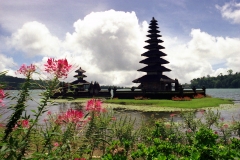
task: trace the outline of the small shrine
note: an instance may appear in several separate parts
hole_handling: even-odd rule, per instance
[[[75,71],[75,72],[78,74],[73,76],[77,78],[77,80],[73,81],[71,84],[71,86],[74,86],[75,90],[79,91],[83,91],[88,88],[88,87],[90,83],[83,79],[83,78],[88,77],[82,73],[84,73],[87,71],[84,71],[81,67]]]
[[[163,76],[163,72],[170,72],[171,70],[162,65],[170,63],[169,62],[161,57],[166,56],[166,54],[159,50],[164,49],[165,49],[162,45],[158,44],[164,42],[158,37],[163,37],[158,33],[160,33],[157,21],[153,17],[150,23],[147,37],[149,37],[149,39],[145,41],[149,44],[143,48],[148,49],[148,51],[140,55],[147,57],[147,58],[139,62],[148,65],[138,70],[139,71],[146,72],[147,74],[137,79],[133,80],[134,83],[141,83],[139,87],[140,88],[145,91],[170,91],[172,88],[172,83],[178,83],[177,80],[174,80],[164,75]]]

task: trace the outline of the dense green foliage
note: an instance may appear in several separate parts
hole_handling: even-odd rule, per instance
[[[220,74],[216,77],[210,77],[209,75],[206,77],[204,76],[200,78],[196,78],[192,80],[191,79],[191,84],[192,88],[194,86],[197,88],[202,88],[200,87],[205,86],[207,88],[240,88],[240,72],[236,72],[234,75],[231,70],[228,71],[229,74],[227,75]]]
[[[27,80],[24,78],[20,78],[6,75],[2,75],[1,77],[0,75],[0,83],[3,84],[4,84],[3,89],[7,90],[8,89],[13,90],[17,90],[21,89],[22,84]],[[45,87],[41,87],[46,85],[46,81],[40,80],[35,80],[31,79],[30,82],[32,85],[31,84],[30,89],[42,89]]]

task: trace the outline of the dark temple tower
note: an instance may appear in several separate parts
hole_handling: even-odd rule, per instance
[[[146,91],[164,91],[171,90],[171,83],[175,83],[175,81],[164,75],[163,76],[163,72],[167,72],[172,71],[162,65],[167,64],[170,63],[161,57],[166,56],[166,54],[159,50],[164,49],[164,47],[158,44],[164,42],[161,40],[157,38],[162,37],[159,33],[160,33],[157,21],[153,18],[152,19],[150,23],[147,37],[149,37],[149,39],[145,41],[149,44],[143,48],[148,49],[148,51],[140,55],[147,57],[147,58],[139,62],[148,65],[138,70],[139,71],[146,72],[147,74],[133,81],[135,83],[141,83],[140,88]]]
[[[75,71],[75,72],[78,74],[73,76],[77,78],[77,80],[76,80],[71,83],[72,85],[73,86],[80,91],[82,91],[88,87],[84,87],[87,86],[90,84],[90,83],[84,80],[83,78],[88,77],[82,73],[84,73],[87,71],[84,71],[81,67]]]

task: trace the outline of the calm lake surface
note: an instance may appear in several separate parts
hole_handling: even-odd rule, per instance
[[[233,100],[235,104],[233,105],[226,105],[213,109],[216,112],[218,109],[221,113],[221,117],[222,117],[226,120],[232,120],[232,116],[233,117],[240,119],[240,89],[207,89],[206,91],[207,95],[214,97],[233,99]],[[81,108],[81,104],[79,103],[63,102],[65,103],[58,103],[54,105],[51,105],[47,106],[47,110],[51,111],[52,113],[57,112],[61,112],[65,111],[70,108]],[[38,95],[44,91],[40,90],[32,90],[30,94],[33,100],[34,101],[28,101],[27,114],[33,115],[34,114],[30,111],[36,109],[37,106],[40,101],[40,96]],[[153,113],[145,113],[133,111],[128,111],[126,112],[116,112],[116,117],[124,115],[131,116],[132,118],[136,118],[136,122],[144,117],[147,118],[151,116]],[[7,117],[8,117],[13,113],[6,108],[1,108],[1,113],[0,122],[5,123],[7,122]],[[159,113],[154,113],[154,114],[156,118],[169,118],[172,113],[166,112],[161,112]],[[8,106],[16,104],[16,100],[12,100],[6,99],[4,101],[7,107]],[[18,92],[17,90],[11,90],[7,91],[11,96],[16,96]],[[44,118],[46,118],[47,117],[46,113],[41,116],[40,122],[42,122]],[[175,120],[179,120],[181,118],[177,116],[178,117],[174,117]],[[198,114],[200,117],[200,113],[196,113],[198,117]]]
[[[207,89],[206,91],[206,95],[207,94],[213,97],[224,98],[233,99],[234,103],[240,103],[240,89]]]

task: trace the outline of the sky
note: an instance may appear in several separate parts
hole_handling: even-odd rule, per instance
[[[15,72],[23,64],[29,65],[34,64],[43,71],[40,78],[48,78],[48,76],[44,71],[43,64],[50,58],[60,59],[65,57],[73,66],[72,70],[64,81],[69,82],[74,81],[75,70],[80,67],[86,71],[86,81],[97,81],[101,85],[136,86],[132,81],[147,73],[136,71],[146,66],[138,62],[146,58],[140,55],[148,50],[142,48],[148,44],[143,41],[148,39],[146,36],[151,19],[154,17],[158,22],[161,38],[164,42],[160,44],[166,48],[162,50],[167,56],[163,57],[171,63],[163,65],[173,71],[169,72],[164,72],[164,74],[173,79],[177,78],[180,83],[189,83],[192,79],[205,76],[216,76],[220,74],[227,74],[228,70],[232,69],[233,73],[240,72],[239,61],[240,63],[240,0],[129,0],[70,0],[66,1],[60,0],[0,0],[0,71],[8,71],[7,75],[22,77]],[[37,74],[32,78],[39,78]]]

